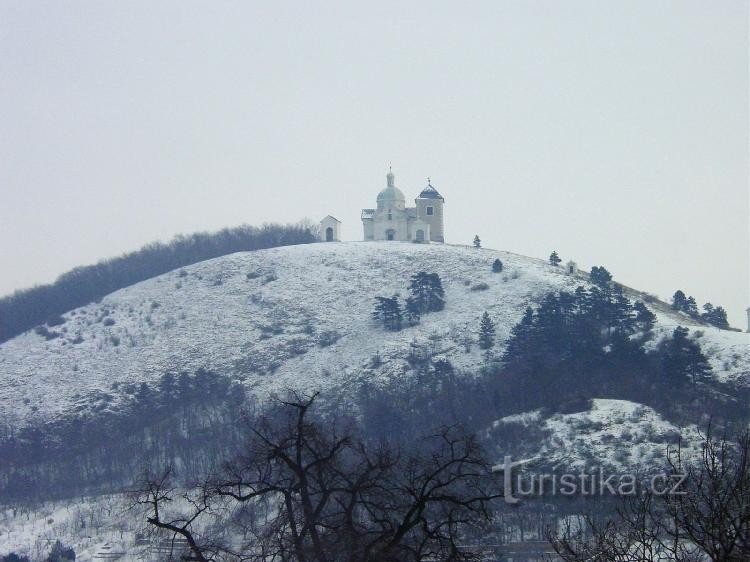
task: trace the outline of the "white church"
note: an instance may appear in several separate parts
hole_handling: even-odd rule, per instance
[[[421,243],[428,242],[444,242],[444,198],[431,184],[429,178],[427,185],[416,198],[414,207],[406,207],[405,195],[395,184],[395,176],[390,169],[386,177],[386,187],[377,195],[376,208],[362,209],[361,218],[363,225],[363,240],[368,241],[408,241]],[[341,222],[333,216],[329,215],[321,221],[321,239],[325,241],[338,241]]]

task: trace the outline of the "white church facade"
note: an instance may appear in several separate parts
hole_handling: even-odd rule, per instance
[[[361,218],[363,225],[363,237],[365,241],[378,240],[424,242],[444,242],[444,198],[430,183],[423,189],[415,200],[415,207],[406,207],[405,197],[403,193],[395,184],[395,176],[391,170],[387,175],[387,185],[377,196],[377,208],[362,209]]]
[[[386,177],[386,187],[377,195],[376,208],[362,209],[361,216],[363,227],[363,240],[368,241],[407,241],[419,243],[436,242],[444,243],[444,198],[431,183],[428,177],[427,185],[416,198],[414,207],[407,207],[404,194],[395,184],[395,176],[390,169]],[[329,215],[320,221],[319,239],[324,242],[340,242],[340,233],[341,221]]]

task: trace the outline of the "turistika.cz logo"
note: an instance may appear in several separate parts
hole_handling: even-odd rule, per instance
[[[628,496],[649,492],[656,496],[675,495],[683,495],[682,485],[686,478],[685,474],[658,474],[643,478],[631,473],[619,474],[606,474],[601,467],[594,472],[564,473],[524,473],[518,469],[515,473],[513,469],[534,463],[537,459],[514,461],[510,455],[504,457],[504,463],[492,466],[492,473],[503,473],[504,501],[509,504],[518,504],[521,498],[548,496]]]

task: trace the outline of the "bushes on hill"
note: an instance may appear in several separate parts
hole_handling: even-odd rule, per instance
[[[187,236],[179,236],[168,243],[152,243],[138,250],[116,258],[104,260],[94,265],[78,267],[62,275],[53,283],[19,291],[0,299],[0,343],[45,322],[50,327],[61,324],[60,314],[95,301],[112,292],[144,280],[187,265],[235,252],[314,242],[316,238],[309,228],[301,224],[291,225],[268,224],[261,227],[242,226],[213,233],[197,233]]]
[[[26,556],[22,556],[12,552],[4,556],[0,557],[0,562],[30,562],[30,559]]]

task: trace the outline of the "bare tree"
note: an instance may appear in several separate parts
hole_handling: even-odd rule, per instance
[[[137,494],[137,504],[149,507],[148,524],[186,538],[193,560],[244,560],[293,562],[373,562],[418,561],[430,559],[470,560],[475,554],[459,546],[462,535],[490,520],[489,502],[496,497],[490,469],[476,440],[456,427],[445,427],[426,437],[407,452],[384,443],[370,444],[359,436],[354,424],[325,418],[312,411],[317,397],[293,395],[250,427],[250,436],[243,454],[225,464],[221,473],[206,480],[198,492],[181,496],[190,506],[189,514],[166,519],[161,506],[176,494],[163,479],[149,479]],[[245,541],[225,541],[222,546],[197,524],[204,514],[223,510],[228,515],[223,528],[233,527]]]
[[[696,463],[684,459],[680,449],[668,459],[672,474],[685,474],[685,493],[665,495],[668,513],[689,540],[700,548],[714,562],[740,562],[750,560],[750,433],[746,431],[733,441],[724,437],[718,439],[712,438],[710,426],[703,440],[701,459]]]
[[[666,455],[671,482],[681,482],[680,487],[659,495],[650,489],[639,490],[638,494],[623,497],[614,515],[597,518],[590,515],[583,516],[581,526],[568,525],[560,531],[551,533],[549,540],[557,554],[567,562],[602,562],[606,561],[629,562],[654,562],[667,559],[679,562],[696,562],[707,558],[715,562],[739,562],[750,560],[750,436],[746,431],[735,441],[712,438],[710,429],[703,438],[701,458],[697,461],[684,458],[682,448]]]

